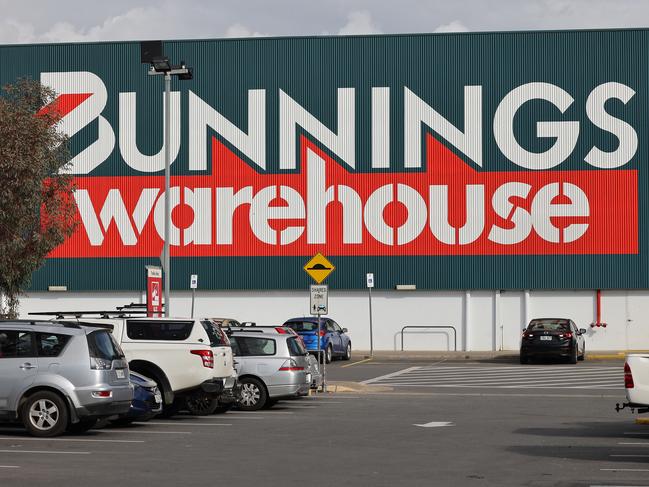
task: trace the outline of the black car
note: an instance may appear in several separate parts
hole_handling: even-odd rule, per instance
[[[528,326],[523,331],[520,353],[520,364],[526,364],[531,357],[553,357],[568,358],[571,363],[576,364],[578,360],[583,360],[585,356],[585,341],[584,336],[586,329],[578,329],[573,321],[569,319],[553,318],[532,319]]]

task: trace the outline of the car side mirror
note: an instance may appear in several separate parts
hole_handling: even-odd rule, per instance
[[[581,328],[580,330],[579,328],[579,332],[580,334],[584,334],[588,331],[585,329]]]
[[[343,333],[347,333],[348,331],[348,329],[347,328],[343,328],[342,331]]]

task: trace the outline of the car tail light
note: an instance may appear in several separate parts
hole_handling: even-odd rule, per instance
[[[92,395],[93,398],[108,398],[112,397],[112,391],[92,391],[91,395]]]
[[[624,369],[624,378],[625,388],[628,389],[634,388],[634,383],[632,374],[630,366],[626,363],[625,362]]]
[[[276,327],[275,330],[277,333],[282,334],[288,334],[288,332],[282,327]]]
[[[282,371],[303,371],[305,367],[303,367],[298,366],[294,359],[290,359],[288,361],[287,359],[279,370]]]
[[[91,369],[96,370],[112,370],[112,360],[109,360],[97,357],[90,357],[90,365]]]
[[[325,330],[320,330],[319,334],[322,338],[323,337],[326,335],[327,331]]]
[[[570,339],[573,337],[573,333],[571,332],[567,332],[562,334],[561,335],[560,333],[559,338],[563,338]]]
[[[200,356],[202,360],[204,367],[209,368],[214,368],[214,358],[212,350],[191,350],[192,354]]]
[[[535,335],[525,332],[523,334],[523,338],[526,339],[532,339],[534,336]]]

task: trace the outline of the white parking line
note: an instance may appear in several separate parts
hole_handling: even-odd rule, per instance
[[[17,453],[40,454],[60,454],[81,455],[90,455],[92,452],[82,451],[55,451],[33,450],[0,450],[0,453]]]
[[[649,442],[618,442],[618,445],[628,445],[645,446],[649,447]]]
[[[116,443],[145,443],[145,440],[115,440],[105,439],[107,440],[99,439],[87,439],[65,438],[39,438],[17,437],[0,437],[0,440],[6,440],[19,442],[26,441],[31,441],[48,442],[52,441],[59,442],[93,442]]]
[[[628,458],[649,458],[649,455],[644,455],[626,454],[612,454],[611,457]]]
[[[649,469],[634,469],[614,468],[608,468],[606,469],[600,469],[600,471],[605,471],[624,472],[649,472]]]
[[[124,430],[103,430],[103,434],[107,434],[111,433],[120,434],[124,433],[131,434],[173,434],[190,435],[193,433],[186,431],[158,431]],[[145,423],[137,423],[140,424],[147,424]]]
[[[186,422],[182,426],[224,426],[228,427],[233,425],[232,424],[218,423],[202,423]],[[150,425],[173,426],[181,426],[177,423],[171,422],[146,422]]]
[[[411,367],[399,371],[381,376],[367,380],[361,382],[361,384],[371,384],[385,379],[392,378],[405,374],[409,372],[421,369],[421,367]]]
[[[649,435],[649,432],[626,432],[623,434],[628,435]]]
[[[19,466],[14,466],[4,465],[0,465],[0,468],[15,469],[22,468]]]

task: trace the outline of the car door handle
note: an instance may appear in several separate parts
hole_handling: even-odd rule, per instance
[[[32,369],[36,368],[36,366],[29,363],[24,363],[18,367],[24,370]]]

